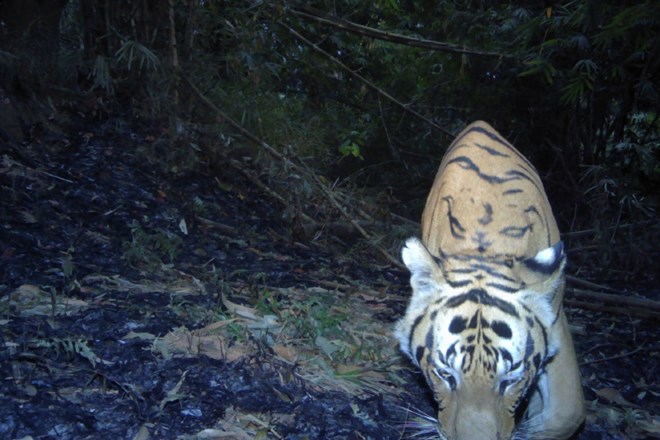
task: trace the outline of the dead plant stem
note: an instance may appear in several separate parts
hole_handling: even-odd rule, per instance
[[[389,32],[357,24],[349,21],[329,14],[323,11],[310,7],[304,7],[305,11],[292,10],[293,14],[303,18],[315,20],[321,23],[353,33],[376,39],[419,48],[442,52],[447,52],[490,57],[505,58],[515,58],[514,56],[498,52],[492,52],[470,49],[463,46],[453,45],[448,43],[436,41]]]
[[[226,122],[238,131],[250,141],[260,147],[274,158],[282,161],[285,166],[289,167],[299,173],[307,176],[313,181],[329,203],[345,218],[350,222],[357,231],[361,234],[363,238],[373,245],[379,253],[398,268],[403,268],[402,264],[391,255],[382,247],[375,244],[373,239],[346,210],[336,199],[328,187],[321,181],[316,173],[308,167],[306,163],[299,159],[295,162],[290,159],[259,138],[233,119],[223,111],[197,88],[195,84],[185,75],[179,71],[181,78],[185,80],[201,101],[207,105]],[[253,177],[250,179],[256,183],[259,187],[272,197],[287,206],[289,205],[284,198]],[[232,165],[238,168],[245,173],[245,170],[233,163]],[[311,218],[305,216],[305,219],[315,223]]]
[[[293,35],[316,51],[320,53],[354,77],[358,79],[367,86],[389,100],[394,103],[405,111],[417,117],[422,120],[430,126],[434,128],[450,138],[454,138],[455,134],[437,124],[403,103],[364,77],[354,71],[346,65],[292,28],[280,20],[278,23],[289,31]]]

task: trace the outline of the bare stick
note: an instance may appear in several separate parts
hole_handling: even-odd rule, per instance
[[[651,352],[656,352],[658,347],[654,347],[648,348],[643,346],[643,345],[638,347],[631,351],[616,355],[599,359],[595,359],[593,360],[580,362],[580,366],[592,364],[609,361],[621,358],[630,357],[638,352],[643,350]]]
[[[598,290],[614,291],[615,290],[606,286],[598,284],[570,275],[566,275],[566,278],[570,283],[591,289]]]
[[[373,244],[374,240],[370,236],[349,214],[337,201],[327,187],[318,177],[314,172],[310,170],[304,162],[300,160],[301,166],[292,161],[246,129],[224,112],[207,97],[203,95],[190,79],[186,75],[181,76],[201,100],[217,113],[226,122],[237,130],[249,140],[266,151],[274,157],[282,161],[293,169],[302,174],[308,175],[318,187],[324,196],[336,210],[353,225],[366,240]],[[374,245],[380,254],[397,267],[403,268],[402,264],[388,253],[385,249],[380,246]],[[282,203],[286,203],[282,197],[274,197]],[[260,185],[262,189],[266,186]]]
[[[657,312],[660,316],[660,302],[654,301],[646,298],[617,295],[579,289],[567,289],[573,299],[592,300],[605,304],[617,306],[624,308],[627,307],[640,309],[651,312]]]
[[[376,39],[383,40],[399,44],[437,51],[501,58],[515,58],[514,56],[497,52],[480,51],[446,43],[414,37],[383,31],[354,23],[344,19],[328,14],[326,12],[310,7],[304,7],[305,11],[292,10],[293,14],[303,18],[316,20],[321,23],[353,33],[369,37]]]
[[[409,107],[395,98],[391,95],[351,69],[336,58],[306,38],[289,26],[281,21],[278,23],[290,31],[290,33],[316,51],[322,54],[334,63],[338,65],[347,72],[357,78],[370,88],[397,105],[407,112],[419,118],[437,130],[451,138],[453,138],[455,134],[437,124]]]

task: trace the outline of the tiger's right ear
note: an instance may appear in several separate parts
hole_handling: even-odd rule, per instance
[[[411,307],[415,304],[428,304],[439,297],[442,287],[445,283],[444,277],[441,268],[420,240],[416,238],[410,238],[406,242],[402,250],[402,258],[404,263],[411,272],[411,278],[410,283],[413,290],[413,296],[411,302]]]
[[[441,268],[418,238],[409,238],[402,249],[402,258],[404,263],[411,272],[410,282],[413,292],[411,299],[404,315],[397,323],[394,332],[400,343],[401,350],[412,359],[414,363],[418,364],[418,360],[412,351],[410,345],[414,328],[427,307],[441,297],[444,280]]]

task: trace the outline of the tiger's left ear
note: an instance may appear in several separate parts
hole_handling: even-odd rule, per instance
[[[441,268],[421,241],[416,238],[410,238],[406,242],[402,250],[402,260],[411,273],[410,284],[412,288],[413,292],[407,314],[415,314],[427,307],[427,306],[440,298],[443,290],[446,283]]]
[[[550,293],[555,291],[563,279],[563,270],[566,264],[563,242],[559,241],[555,245],[540,251],[533,257],[521,261],[518,269],[521,280],[528,286],[528,289],[539,293]]]

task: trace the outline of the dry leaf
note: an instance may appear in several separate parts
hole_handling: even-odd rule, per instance
[[[188,371],[189,370],[185,370],[182,374],[181,378],[177,383],[172,389],[168,391],[163,399],[160,403],[160,411],[162,411],[167,403],[174,402],[182,399],[186,397],[186,395],[178,393],[187,375]]]
[[[649,421],[641,420],[636,423],[636,425],[638,428],[643,430],[655,437],[660,437],[660,419],[654,418]]]
[[[16,289],[9,295],[5,296],[1,301],[8,301],[10,305],[15,306],[19,314],[24,317],[33,316],[49,316],[53,314],[53,301],[55,301],[55,315],[62,315],[60,314],[72,315],[87,307],[88,303],[82,300],[63,296],[44,291],[35,285],[27,284],[23,284]]]
[[[143,424],[140,428],[138,432],[133,438],[132,440],[148,440],[150,439],[150,435],[148,430],[146,426]]]
[[[221,296],[222,303],[227,309],[231,313],[248,319],[259,320],[256,309],[237,304],[229,301],[223,293]]]
[[[137,339],[149,341],[156,339],[156,335],[146,332],[135,332],[131,331],[123,337],[121,338],[122,340],[133,339]]]
[[[607,400],[607,401],[621,405],[628,406],[636,408],[639,408],[639,406],[633,403],[628,401],[622,396],[618,390],[611,388],[603,388],[598,390],[593,390],[597,395]]]
[[[158,352],[166,359],[177,354],[185,356],[194,356],[205,355],[214,359],[234,361],[246,356],[250,352],[248,347],[239,343],[235,343],[229,348],[227,336],[216,334],[210,334],[204,329],[191,331],[184,327],[180,327],[162,337],[157,339],[152,346],[152,350]]]

